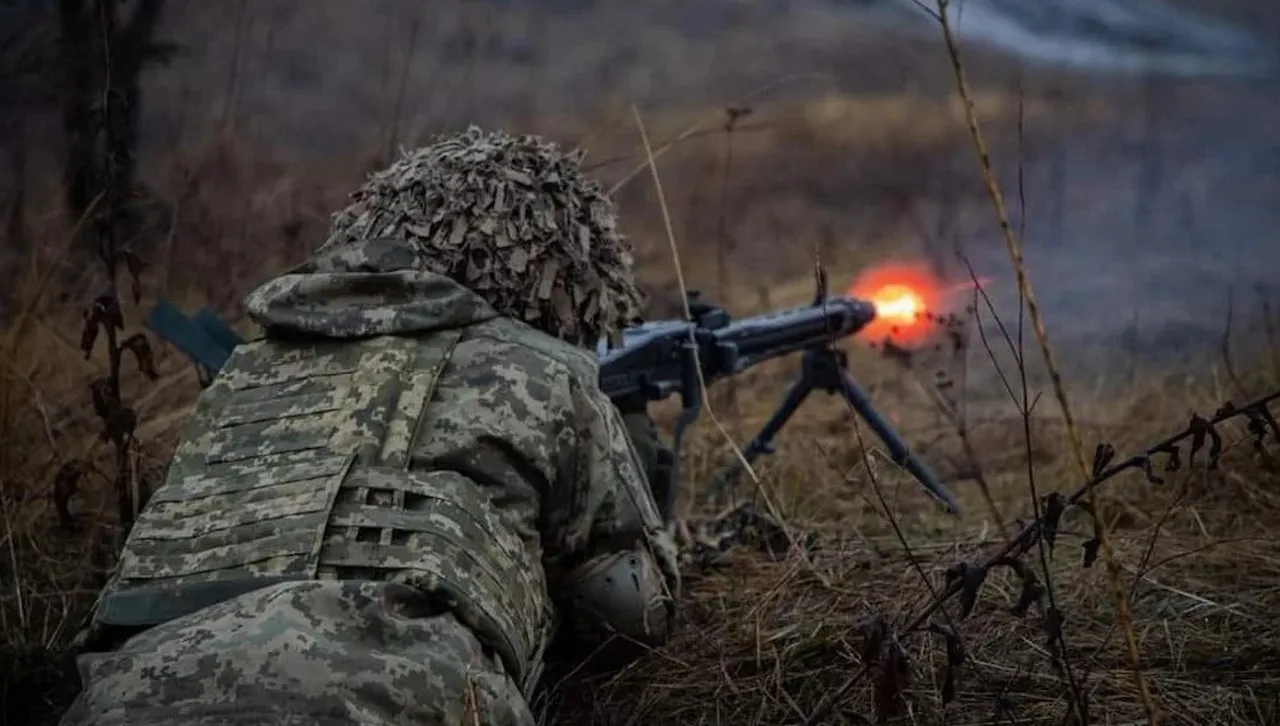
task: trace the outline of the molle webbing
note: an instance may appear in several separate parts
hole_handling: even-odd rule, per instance
[[[261,341],[239,347],[215,382],[203,392],[162,487],[155,492],[129,536],[115,578],[94,614],[98,624],[130,627],[155,625],[266,585],[291,579],[398,579],[444,594],[459,616],[496,650],[518,679],[539,646],[543,587],[540,571],[520,541],[499,519],[484,489],[453,472],[408,472],[411,452],[426,406],[461,334],[450,331],[418,339],[392,337],[304,344]]]
[[[119,576],[122,583],[164,585],[197,581],[267,577],[317,578],[325,532],[337,495],[353,465],[379,465],[385,449],[392,466],[404,467],[421,412],[459,336],[453,333],[421,339],[386,337],[366,341],[287,344],[263,341],[239,347],[217,380],[202,395],[164,484],[153,496],[132,530],[121,558]]]

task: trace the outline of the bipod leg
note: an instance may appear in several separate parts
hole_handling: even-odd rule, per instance
[[[663,499],[657,502],[665,524],[670,525],[676,520],[676,503],[680,473],[680,459],[685,431],[697,418],[703,407],[704,397],[698,372],[697,348],[691,343],[682,343],[679,350],[681,365],[681,386],[682,409],[675,423],[672,436],[672,448],[671,485],[662,493]]]
[[[762,454],[770,454],[774,452],[773,439],[813,391],[819,387],[809,369],[806,365],[802,370],[800,378],[789,388],[783,399],[770,417],[755,436],[742,451],[743,457],[749,465]],[[736,460],[730,464],[712,481],[706,496],[717,501],[727,492],[735,488],[743,470],[742,462]]]
[[[762,454],[774,454],[773,440],[812,392],[818,389],[832,394],[841,390],[846,361],[843,352],[825,345],[807,350],[802,357],[800,378],[789,389],[777,408],[757,434],[742,451],[744,459],[750,464]],[[743,470],[741,461],[735,461],[714,479],[708,492],[708,497],[717,498],[736,487]]]
[[[915,456],[904,441],[875,408],[867,394],[861,389],[848,371],[843,370],[841,392],[849,403],[884,443],[893,461],[908,471],[949,513],[959,515],[961,510],[957,500],[936,475]]]

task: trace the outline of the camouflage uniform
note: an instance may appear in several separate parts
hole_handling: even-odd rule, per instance
[[[368,183],[334,222],[330,238],[312,260],[251,292],[246,305],[267,335],[240,347],[197,403],[167,475],[131,531],[117,570],[95,610],[92,632],[101,645],[79,661],[85,690],[63,720],[64,726],[128,724],[485,724],[533,726],[529,702],[547,643],[558,628],[588,639],[615,633],[654,645],[665,638],[679,586],[675,547],[657,512],[624,418],[599,389],[596,359],[581,343],[615,332],[637,309],[629,258],[602,193],[576,173],[576,160],[539,141],[471,130],[410,154]]]

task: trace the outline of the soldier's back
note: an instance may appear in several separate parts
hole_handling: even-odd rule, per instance
[[[148,628],[114,652],[85,657],[83,667],[90,689],[79,706],[96,718],[65,723],[114,723],[107,715],[220,719],[262,713],[272,719],[301,710],[318,719],[316,709],[352,723],[458,723],[469,706],[508,714],[491,723],[526,724],[522,697],[532,686],[553,618],[542,565],[545,500],[565,477],[565,456],[577,445],[571,390],[596,374],[589,354],[509,319],[497,318],[421,336],[383,336],[355,341],[256,341],[238,349],[189,420],[164,486],[155,492],[128,539],[116,577],[98,607],[98,627],[119,632]]]

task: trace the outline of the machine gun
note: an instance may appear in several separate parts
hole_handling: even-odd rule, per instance
[[[811,305],[733,320],[725,310],[702,301],[696,292],[689,292],[690,321],[653,321],[623,330],[621,345],[612,348],[603,340],[597,351],[601,388],[615,402],[635,401],[654,402],[679,394],[682,406],[672,434],[673,468],[677,469],[684,432],[703,410],[704,388],[764,361],[802,352],[800,374],[772,415],[742,452],[748,464],[762,454],[774,453],[773,439],[813,391],[842,395],[884,443],[893,461],[907,470],[949,513],[960,515],[959,502],[932,471],[914,455],[849,373],[846,353],[833,344],[860,331],[877,318],[873,303],[850,297],[827,297],[825,275],[819,275],[818,288]],[[206,307],[191,319],[162,299],[150,312],[146,325],[197,363],[205,381],[217,373],[241,338]],[[660,509],[669,520],[675,511],[676,486],[654,493]],[[722,490],[733,485],[742,471],[740,461],[718,476],[712,488]],[[680,481],[676,470],[671,481]]]
[[[596,350],[601,364],[600,386],[611,399],[658,401],[678,393],[682,406],[671,437],[677,467],[684,432],[702,411],[704,388],[760,363],[801,351],[801,373],[770,417],[741,453],[748,465],[762,454],[774,453],[773,440],[806,399],[815,391],[842,395],[884,443],[893,461],[907,470],[949,513],[959,516],[961,509],[955,497],[926,465],[919,460],[879,412],[849,372],[847,354],[833,344],[855,334],[875,320],[877,313],[873,303],[850,297],[827,297],[825,276],[820,274],[814,300],[810,305],[735,320],[723,309],[707,303],[695,292],[689,291],[690,321],[655,321],[624,330],[620,347],[610,348],[603,344]],[[732,487],[743,470],[739,461],[715,478],[713,492]],[[674,512],[675,488],[663,493],[659,505],[664,513]]]

